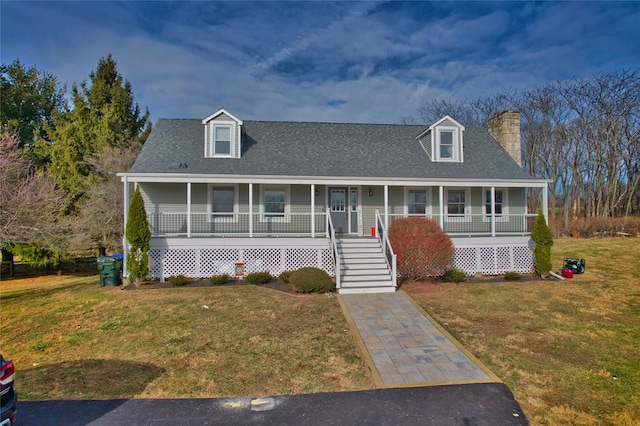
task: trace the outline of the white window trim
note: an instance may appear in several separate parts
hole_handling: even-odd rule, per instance
[[[496,222],[508,222],[509,220],[508,188],[502,187],[495,187],[495,191],[503,191],[502,214],[496,214],[495,218]],[[483,206],[482,204],[483,220],[485,222],[491,222],[491,214],[486,214],[486,195],[487,191],[491,192],[491,186],[483,188],[482,196]]]
[[[290,222],[290,185],[272,185],[264,184],[260,186],[260,203],[259,207],[260,213],[260,221],[263,222],[271,221],[272,222]],[[283,189],[285,192],[285,196],[284,217],[269,217],[265,215],[264,191],[270,189]]]
[[[445,126],[438,126],[435,130],[435,149],[436,157],[437,161],[444,162],[460,162],[459,130],[457,127]],[[443,132],[452,132],[452,144],[453,154],[451,158],[443,158],[441,155],[440,145],[441,138],[440,134]]]
[[[405,201],[404,204],[404,211],[405,215],[409,216],[409,210],[408,206],[409,204],[409,200],[408,195],[410,191],[424,191],[426,194],[426,206],[424,215],[418,214],[411,214],[411,216],[416,216],[423,217],[421,216],[430,217],[433,215],[432,210],[432,196],[430,187],[405,187],[404,197]]]
[[[212,193],[214,188],[233,188],[234,192],[234,198],[233,217],[232,222],[238,222],[239,202],[239,188],[238,184],[216,184],[208,183],[207,186],[207,222],[218,221],[229,221],[228,217],[215,217],[212,207],[213,200]]]
[[[471,207],[471,187],[447,187],[444,191],[443,207],[444,213],[444,217],[446,222],[472,222]],[[449,215],[448,210],[448,195],[450,190],[457,191],[464,190],[465,194],[465,200],[464,215]],[[484,210],[484,203],[483,208]]]
[[[236,158],[236,143],[237,123],[230,121],[215,121],[215,120],[208,123],[208,130],[207,139],[205,142],[205,157],[210,158]],[[215,154],[215,143],[214,139],[216,127],[226,127],[230,128],[230,154]]]

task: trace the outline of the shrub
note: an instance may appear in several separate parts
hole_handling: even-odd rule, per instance
[[[129,251],[127,254],[126,264],[129,275],[129,281],[136,286],[140,285],[142,281],[146,279],[149,274],[148,259],[149,244],[151,236],[149,228],[143,199],[140,192],[139,187],[136,187],[133,197],[131,200],[128,211],[128,219],[126,224],[125,235],[129,245]]]
[[[170,276],[168,277],[168,281],[174,286],[183,286],[190,280],[184,275],[179,275],[175,276]]]
[[[509,271],[504,274],[504,278],[505,280],[514,281],[519,281],[521,278],[521,274],[520,274],[517,272],[513,271]]]
[[[305,267],[294,271],[290,274],[289,281],[294,287],[296,292],[303,293],[322,293],[335,290],[335,284],[327,273],[320,269],[312,267]]]
[[[248,283],[256,285],[264,284],[270,282],[272,277],[271,276],[269,272],[263,271],[265,272],[256,272],[250,273],[246,275],[245,279]]]
[[[465,281],[466,277],[466,273],[464,271],[457,269],[450,269],[445,272],[442,276],[442,281],[446,282],[450,282],[459,283]]]
[[[278,277],[280,281],[284,282],[285,283],[289,283],[290,281],[290,276],[292,272],[293,271],[284,271],[280,273]]]
[[[414,281],[433,276],[440,276],[452,266],[454,255],[454,246],[447,234],[440,228],[438,224],[424,217],[411,217],[393,220],[389,228],[389,238],[397,258],[397,269],[405,281]]]
[[[536,244],[534,251],[534,257],[536,272],[540,275],[547,274],[552,269],[551,258],[551,248],[553,245],[553,237],[550,229],[547,224],[544,216],[542,210],[538,210],[538,215],[531,234],[531,238]]]
[[[209,278],[209,282],[214,285],[221,285],[229,281],[230,277],[228,274],[222,274],[220,275],[216,275]]]

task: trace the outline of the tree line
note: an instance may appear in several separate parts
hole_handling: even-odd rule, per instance
[[[122,249],[123,207],[122,184],[116,174],[129,169],[151,130],[148,110],[142,111],[135,101],[131,84],[118,72],[116,60],[109,54],[99,59],[96,69],[90,72],[88,80],[73,84],[70,91],[53,75],[34,66],[27,67],[18,60],[0,66],[0,203],[0,245],[3,260],[13,260],[13,253],[44,267],[61,259],[67,253],[96,249],[99,254]]]
[[[486,126],[488,121],[497,111],[514,110],[521,112],[521,126],[523,166],[530,175],[550,179],[549,191],[550,213],[551,217],[561,215],[565,225],[573,218],[600,218],[638,215],[640,211],[640,69],[618,71],[610,74],[596,73],[587,78],[554,82],[523,91],[509,89],[492,96],[467,101],[445,100],[430,100],[417,110],[418,117],[402,117],[404,123],[433,123],[447,113],[466,126]],[[530,206],[536,207],[537,194],[531,194]]]

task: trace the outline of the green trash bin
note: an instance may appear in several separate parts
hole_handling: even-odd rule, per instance
[[[118,286],[122,284],[122,260],[114,258],[110,256],[100,256],[97,261],[101,287],[108,286]]]

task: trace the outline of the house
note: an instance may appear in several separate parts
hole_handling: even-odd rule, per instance
[[[179,274],[196,277],[269,270],[273,275],[305,266],[318,266],[334,276],[340,293],[396,291],[395,258],[385,233],[393,219],[414,215],[432,218],[450,235],[455,247],[455,266],[469,274],[499,274],[508,271],[531,272],[533,263],[530,233],[536,217],[528,212],[527,199],[530,194],[541,193],[543,210],[547,208],[546,180],[530,177],[520,166],[520,114],[509,110],[490,119],[489,130],[481,127],[466,128],[448,115],[430,126],[301,122],[245,121],[222,109],[204,119],[159,119],[130,171],[120,174],[125,187],[125,221],[133,185],[137,185],[142,193],[152,234],[150,256],[151,276],[162,278]]]

